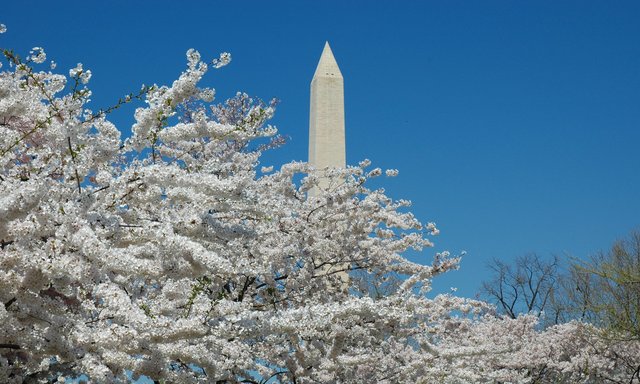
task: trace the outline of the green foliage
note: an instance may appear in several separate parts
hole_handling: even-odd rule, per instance
[[[606,326],[615,335],[640,339],[640,232],[634,232],[626,239],[616,242],[608,252],[599,254],[592,258],[590,262],[575,266],[591,277],[592,294],[588,302],[590,310],[594,312],[599,322]]]

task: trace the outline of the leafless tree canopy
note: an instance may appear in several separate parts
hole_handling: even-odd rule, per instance
[[[547,313],[547,319],[551,319],[553,323],[558,322],[560,317],[557,305],[556,293],[559,283],[559,259],[555,256],[546,260],[536,254],[529,254],[515,258],[514,263],[508,263],[495,259],[488,266],[493,272],[493,279],[483,283],[482,290],[487,299],[495,303],[499,311],[512,318],[516,318],[521,313]]]

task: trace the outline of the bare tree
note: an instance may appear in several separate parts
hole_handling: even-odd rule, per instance
[[[545,313],[545,323],[554,324],[560,322],[562,318],[561,302],[556,298],[556,292],[559,287],[559,260],[556,255],[546,260],[535,254],[527,254],[516,258],[512,265],[497,259],[493,260],[487,267],[493,271],[493,278],[489,281],[484,282],[482,288],[482,294],[487,300],[495,303],[499,311],[512,318],[516,318],[521,313]]]

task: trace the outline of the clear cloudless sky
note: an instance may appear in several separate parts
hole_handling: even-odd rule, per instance
[[[428,264],[436,251],[467,252],[460,269],[434,281],[438,292],[457,286],[459,295],[474,296],[482,280],[488,278],[486,263],[494,257],[507,260],[526,253],[582,257],[604,250],[640,225],[640,2],[636,1],[346,1],[54,1],[4,0],[0,6],[0,20],[9,30],[0,36],[0,46],[26,54],[31,47],[42,46],[58,66],[56,70],[65,73],[79,61],[92,70],[93,110],[113,104],[118,97],[139,89],[141,84],[168,84],[186,67],[185,50],[194,47],[210,60],[225,50],[234,56],[231,65],[209,73],[203,85],[216,87],[220,101],[241,90],[266,100],[275,97],[282,101],[273,122],[291,141],[264,157],[264,165],[307,159],[309,84],[324,44],[328,39],[345,78],[347,158],[352,165],[367,157],[378,167],[399,169],[400,176],[378,182],[392,197],[413,200],[413,212],[423,221],[435,221],[443,233],[434,239],[436,247],[410,257]],[[127,136],[133,121],[133,107],[116,112],[111,118]]]

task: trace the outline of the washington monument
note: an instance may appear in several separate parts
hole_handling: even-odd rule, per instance
[[[328,42],[326,42],[311,83],[309,138],[309,163],[319,170],[323,170],[329,167],[345,168],[346,164],[344,104],[343,78]],[[321,189],[325,190],[331,187],[327,178],[322,178],[319,185]]]
[[[327,41],[326,42],[311,83],[310,106],[309,141],[309,163],[321,172],[329,168],[346,168],[345,131],[343,77]],[[349,287],[348,262],[336,262],[323,266],[322,270],[325,275],[336,273],[340,281],[337,288],[347,293]],[[336,186],[330,185],[328,177],[321,177],[318,185],[320,190],[326,190]],[[309,196],[317,195],[320,191],[315,188],[309,191]]]

